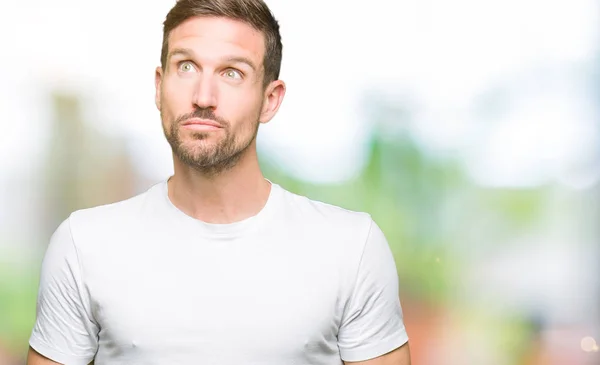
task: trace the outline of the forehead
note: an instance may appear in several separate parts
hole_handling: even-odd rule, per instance
[[[212,57],[229,56],[242,56],[250,58],[258,64],[263,64],[261,62],[265,52],[265,40],[263,34],[248,24],[244,22],[221,17],[191,17],[172,30],[169,36],[169,51],[175,48],[183,47],[192,49],[198,54],[202,56]]]

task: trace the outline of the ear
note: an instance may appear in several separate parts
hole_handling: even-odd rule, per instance
[[[161,67],[157,67],[156,69],[155,78],[155,90],[156,88],[155,95],[155,104],[159,111],[161,110],[161,87],[162,83],[163,71]]]
[[[275,80],[268,85],[265,91],[264,103],[262,108],[260,117],[259,119],[260,123],[267,123],[274,117],[278,110],[282,102],[285,95],[286,90],[286,86],[284,82],[280,80]]]

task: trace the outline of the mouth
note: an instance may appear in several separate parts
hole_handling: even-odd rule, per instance
[[[192,118],[185,121],[182,125],[183,128],[197,130],[214,130],[221,129],[224,127],[219,123],[212,120],[196,118]]]

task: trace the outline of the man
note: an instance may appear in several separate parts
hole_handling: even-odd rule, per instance
[[[396,267],[384,235],[368,214],[352,212],[293,194],[264,178],[259,168],[256,149],[256,137],[259,124],[269,122],[277,112],[285,93],[285,84],[279,78],[282,48],[278,24],[262,0],[179,0],[166,17],[161,62],[156,72],[156,100],[166,137],[173,150],[174,175],[139,195],[123,202],[75,212],[55,231],[43,261],[36,322],[30,341],[28,364],[104,365],[133,364],[331,364],[409,365],[409,352],[399,299]]]

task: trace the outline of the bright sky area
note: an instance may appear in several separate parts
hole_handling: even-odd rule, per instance
[[[413,114],[406,127],[417,141],[433,153],[458,155],[473,178],[481,184],[501,186],[529,186],[556,178],[578,188],[586,186],[600,178],[597,97],[585,82],[597,67],[599,5],[593,0],[494,0],[482,2],[475,0],[370,0],[367,7],[363,1],[319,0],[271,0],[267,2],[280,22],[284,45],[284,60],[281,78],[287,82],[288,93],[278,116],[261,130],[261,143],[288,171],[304,179],[320,182],[343,180],[356,173],[365,157],[364,142],[369,133],[362,97],[367,90],[377,90],[394,102],[406,100]],[[0,106],[3,132],[0,136],[0,168],[3,174],[17,174],[34,164],[48,138],[48,106],[43,92],[55,87],[72,90],[89,99],[88,120],[105,133],[121,136],[131,141],[135,160],[146,175],[159,179],[171,172],[171,155],[160,128],[159,116],[154,105],[154,70],[158,63],[164,17],[175,1],[107,0],[100,2],[73,0],[37,1],[0,3],[0,30],[3,46],[3,81],[0,85]],[[476,113],[485,95],[494,95],[500,111],[497,115]]]

